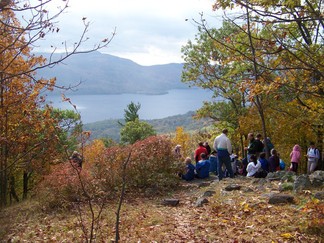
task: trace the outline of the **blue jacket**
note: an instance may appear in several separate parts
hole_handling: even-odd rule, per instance
[[[267,172],[269,172],[269,164],[268,160],[264,158],[265,159],[261,159],[261,157],[259,160],[261,164],[261,168]]]
[[[209,177],[210,161],[208,160],[202,160],[204,161],[199,161],[196,165],[196,167],[197,177],[203,179],[201,178],[205,178]]]
[[[182,179],[186,180],[187,181],[193,180],[195,176],[195,166],[193,164],[190,164],[186,165],[186,167],[187,173],[183,175],[182,174]]]

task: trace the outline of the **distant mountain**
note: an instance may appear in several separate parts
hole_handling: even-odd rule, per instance
[[[181,83],[181,75],[183,64],[171,64],[147,66],[142,66],[128,59],[118,57],[107,54],[103,54],[99,52],[91,52],[93,53],[82,54],[71,56],[65,61],[51,68],[45,68],[38,71],[38,77],[48,78],[57,77],[57,85],[63,85],[67,87],[82,82],[77,88],[78,94],[108,94],[131,93],[160,94],[164,93],[171,89],[179,89],[188,88],[185,84]],[[54,54],[51,60],[57,60],[61,54]],[[49,53],[35,53],[45,57],[49,57]]]

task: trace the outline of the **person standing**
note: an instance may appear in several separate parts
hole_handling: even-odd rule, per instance
[[[292,152],[290,154],[291,167],[291,171],[295,172],[296,173],[297,173],[298,167],[298,163],[300,162],[301,156],[301,149],[299,145],[297,143],[293,148]]]
[[[318,161],[320,157],[320,155],[319,150],[315,147],[315,143],[314,142],[310,142],[310,147],[308,149],[307,156],[308,160],[307,167],[307,173],[309,174],[315,171],[315,170],[317,166]]]
[[[194,157],[196,164],[201,160],[201,155],[203,152],[206,156],[208,153],[207,149],[203,146],[203,142],[199,142],[198,147],[195,151]]]
[[[227,137],[228,131],[227,129],[223,129],[222,133],[218,136],[216,137],[214,141],[213,148],[217,151],[218,159],[218,174],[219,180],[222,180],[224,175],[222,171],[222,165],[224,164],[231,178],[235,177],[234,176],[231,164],[230,154],[232,153],[232,146],[229,138]]]
[[[254,135],[253,133],[249,133],[248,136],[249,143],[248,147],[245,147],[245,150],[247,150],[247,157],[248,163],[250,162],[250,158],[252,154],[256,155],[256,144],[255,140]]]
[[[259,132],[256,136],[255,143],[255,149],[256,157],[258,158],[261,152],[262,154],[264,147],[264,145],[262,141],[261,142],[262,136]]]
[[[211,153],[211,148],[208,143],[209,142],[204,142],[203,145],[206,149],[208,153],[207,152],[207,157],[209,157]]]

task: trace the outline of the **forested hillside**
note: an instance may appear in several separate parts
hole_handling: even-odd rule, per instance
[[[191,131],[204,130],[214,122],[210,119],[194,119],[195,112],[191,111],[183,115],[179,115],[168,117],[162,119],[144,120],[152,125],[156,132],[160,134],[165,134],[174,133],[177,127],[183,127],[187,131]],[[122,120],[110,119],[112,120],[107,120],[86,124],[84,126],[84,130],[91,131],[91,139],[102,138],[110,138],[116,141],[119,141],[120,135],[120,130],[121,126],[117,121],[124,122]]]

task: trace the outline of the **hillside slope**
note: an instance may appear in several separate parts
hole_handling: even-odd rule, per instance
[[[179,115],[167,117],[168,118],[149,120],[144,120],[152,125],[158,134],[166,134],[175,132],[176,127],[182,126],[187,131],[198,130],[206,127],[211,125],[213,121],[209,119],[203,119],[197,120],[193,119],[194,112],[191,111],[183,115]],[[84,125],[84,129],[91,132],[91,139],[101,138],[105,137],[106,138],[111,138],[116,141],[119,141],[120,135],[120,130],[121,126],[118,124],[118,120],[113,119],[107,120],[86,124]],[[124,122],[121,119],[120,122]]]
[[[142,66],[128,59],[118,57],[107,54],[103,54],[99,52],[90,53],[72,56],[65,61],[51,68],[45,68],[38,71],[38,77],[49,78],[56,77],[58,85],[62,85],[66,87],[72,86],[82,82],[76,89],[78,94],[109,94],[132,93],[158,94],[166,92],[171,89],[177,89],[188,88],[181,81],[181,75],[183,64],[171,64],[147,66]],[[51,60],[56,60],[60,58],[60,54],[54,54]],[[48,58],[50,53],[37,53],[37,55],[42,55]]]

